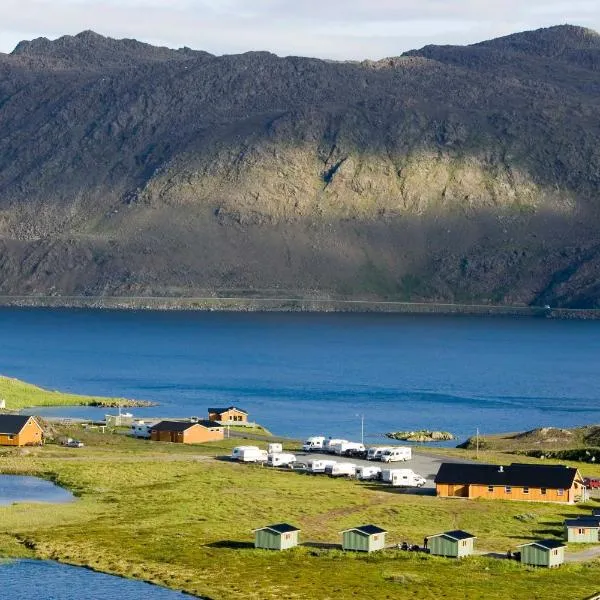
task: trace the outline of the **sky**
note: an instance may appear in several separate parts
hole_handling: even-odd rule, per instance
[[[342,60],[375,59],[398,55],[407,50],[430,44],[467,44],[520,31],[567,23],[591,28],[600,31],[600,0],[291,0],[0,0],[0,52],[10,52],[20,40],[47,37],[52,39],[90,29],[103,35],[118,38],[129,38],[174,48],[186,46],[220,55],[256,50],[268,50],[281,56],[300,55]]]

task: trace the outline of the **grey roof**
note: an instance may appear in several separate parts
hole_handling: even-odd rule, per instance
[[[151,430],[158,431],[184,431],[196,425],[199,425],[206,428],[220,428],[223,426],[219,423],[214,421],[204,420],[196,422],[170,421],[161,421],[151,426]]]
[[[442,533],[429,536],[427,538],[433,538],[443,536],[448,537],[454,540],[458,541],[467,539],[476,538],[477,537],[465,531],[461,530],[453,530],[447,531]]]
[[[557,548],[566,547],[566,543],[562,542],[562,541],[550,539],[544,540],[538,540],[518,546],[519,547],[523,547],[530,546],[534,545],[539,546],[548,550],[557,549]]]
[[[0,415],[0,434],[16,435],[21,431],[28,421],[32,417],[27,415]]]
[[[568,519],[563,522],[566,527],[599,528],[600,530],[600,517],[595,517],[580,517],[572,519]]]
[[[258,531],[266,529],[270,530],[276,533],[282,534],[296,531],[300,531],[300,529],[289,524],[285,523],[281,523],[279,524],[271,525],[259,528],[252,531]]]
[[[548,465],[513,463],[507,466],[484,464],[450,463],[442,463],[435,479],[435,484],[472,484],[489,485],[562,489],[569,489],[572,485],[577,474],[577,469],[567,467],[563,465]]]
[[[381,528],[371,524],[367,524],[369,525],[365,525],[344,530],[342,533],[349,531],[356,531],[370,536],[371,535],[383,533],[387,533],[387,531]]]
[[[212,412],[221,413],[226,412],[230,410],[236,410],[243,413],[247,415],[249,413],[248,412],[238,407],[234,406],[228,406],[230,407],[212,408],[208,408],[208,413]]]

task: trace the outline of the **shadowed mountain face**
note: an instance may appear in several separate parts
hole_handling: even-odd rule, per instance
[[[600,308],[600,35],[585,29],[563,26],[509,36],[467,47],[431,46],[380,62],[338,63],[257,52],[219,58],[203,52],[157,48],[131,40],[114,40],[89,32],[53,41],[42,39],[20,43],[12,54],[0,57],[0,294],[195,295],[209,293],[299,293],[351,298],[542,304]]]

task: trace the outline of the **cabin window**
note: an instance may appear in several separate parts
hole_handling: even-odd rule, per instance
[[[559,489],[558,488],[557,493],[558,496],[562,496],[564,493],[564,489]]]
[[[378,539],[378,535],[374,535],[373,538],[374,541],[377,541]]]
[[[512,493],[512,487],[510,486],[505,486],[505,493],[509,494]]]
[[[523,493],[525,494],[529,494],[529,487],[524,487],[523,489]]]
[[[491,493],[494,491],[494,486],[490,485],[488,487],[488,492]]]
[[[556,555],[554,556],[558,555],[558,550],[554,550],[553,553],[553,555]]]
[[[585,534],[586,532],[586,530],[581,528],[579,529],[578,530],[578,534],[581,535]]]
[[[284,539],[289,540],[291,538],[291,534],[287,533],[284,535]]]
[[[546,495],[547,489],[545,488],[541,488],[541,495]]]

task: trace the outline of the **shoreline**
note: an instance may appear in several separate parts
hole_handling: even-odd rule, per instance
[[[126,310],[252,312],[377,313],[401,314],[489,316],[528,317],[559,319],[593,320],[600,319],[600,309],[547,308],[540,306],[436,303],[368,300],[360,299],[337,299],[318,297],[264,298],[244,297],[142,297],[110,296],[0,296],[0,307],[9,308],[77,308],[107,310]]]

